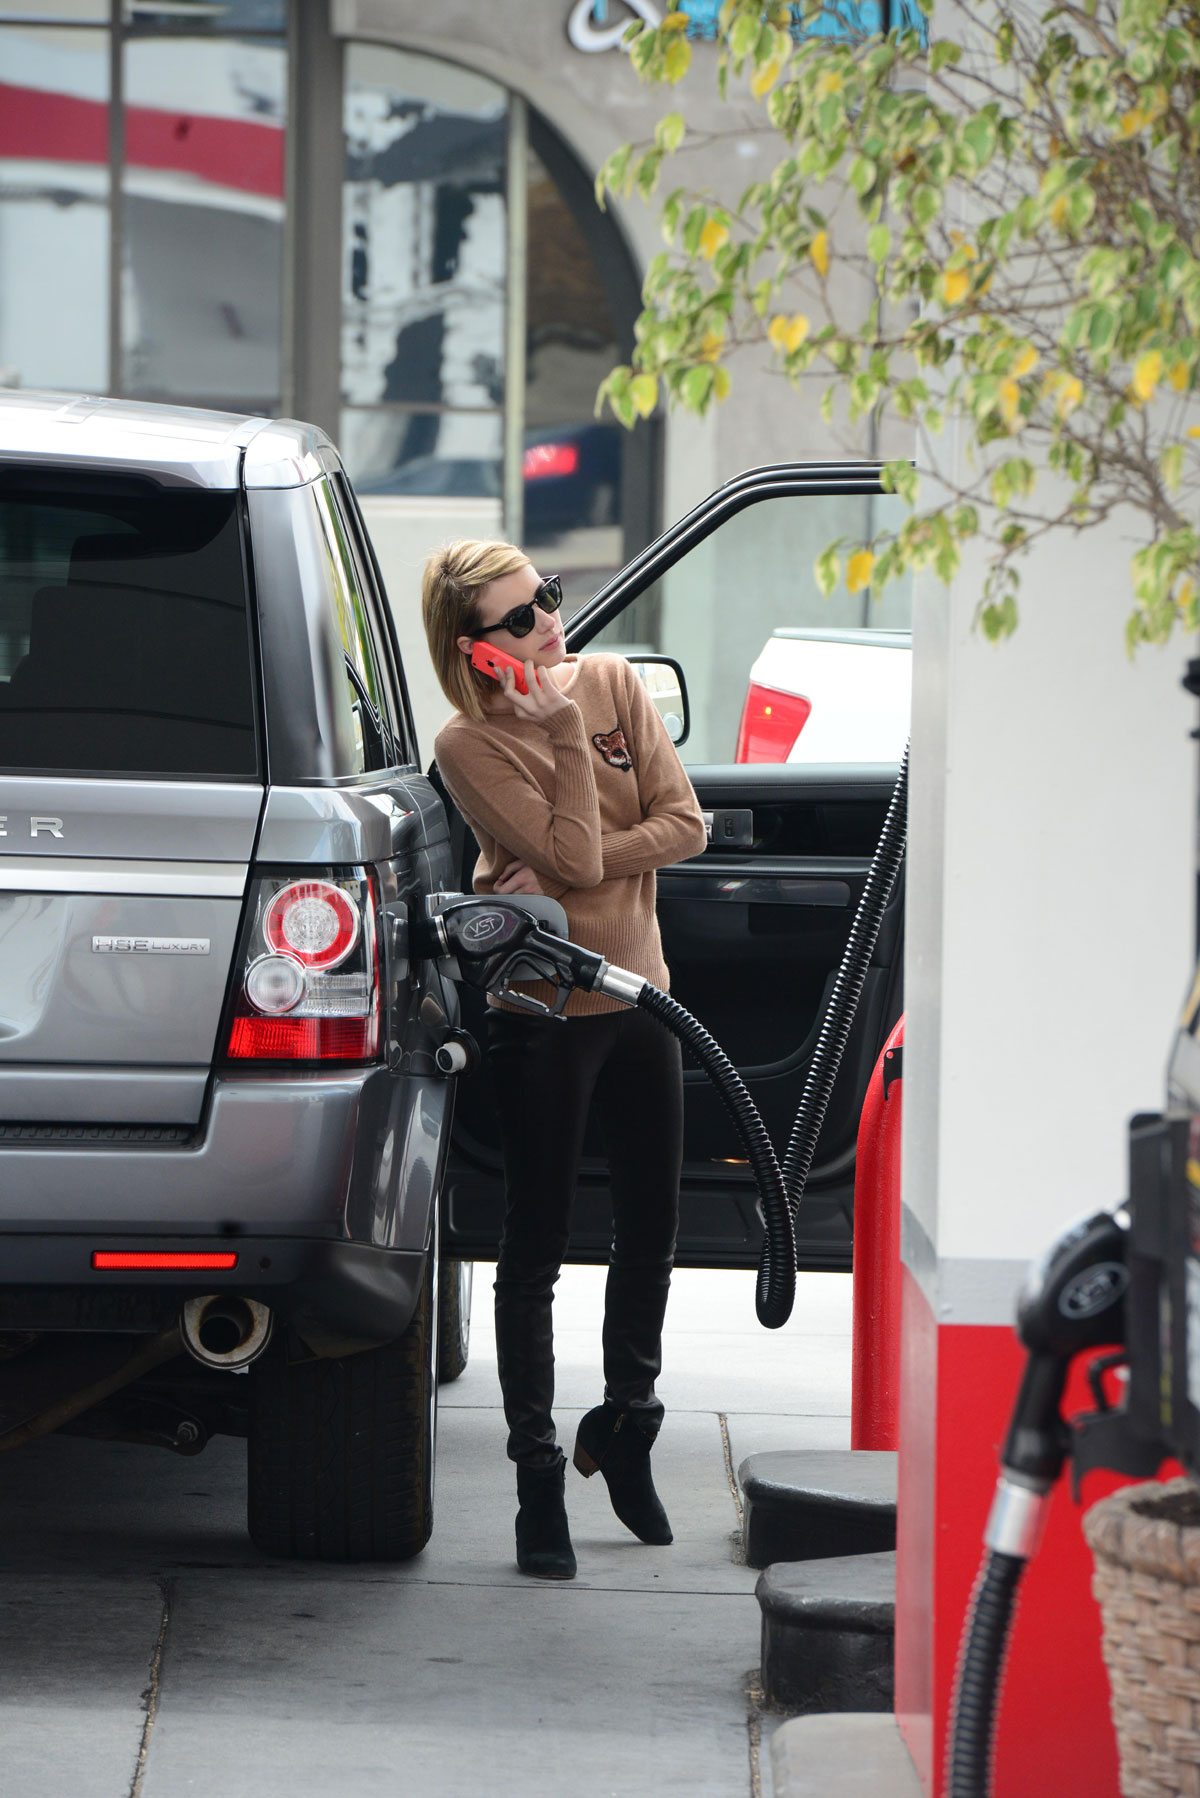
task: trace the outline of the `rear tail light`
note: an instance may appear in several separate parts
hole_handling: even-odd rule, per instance
[[[803,696],[790,694],[751,682],[747,694],[739,729],[735,758],[736,763],[786,762],[793,746],[812,710],[811,702]]]
[[[376,921],[377,899],[373,878],[366,869],[261,875],[253,881],[240,954],[226,1049],[228,1059],[298,1062],[361,1062],[376,1058],[380,1040],[381,989]]]
[[[562,442],[552,442],[527,447],[523,456],[523,479],[527,482],[550,478],[560,478],[574,474],[578,467],[578,449],[574,444]]]

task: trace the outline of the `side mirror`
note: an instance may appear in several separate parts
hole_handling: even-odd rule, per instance
[[[681,665],[671,657],[663,655],[640,655],[629,659],[631,667],[646,689],[662,718],[672,744],[677,747],[687,739],[690,728],[690,714],[685,680]]]

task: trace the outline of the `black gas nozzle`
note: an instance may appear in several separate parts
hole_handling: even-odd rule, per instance
[[[601,984],[610,971],[605,958],[565,939],[566,919],[560,907],[540,896],[531,900],[465,895],[439,898],[438,908],[412,926],[409,938],[415,954],[445,963],[455,976],[504,1000],[508,1004],[542,1015],[560,1016],[570,992],[578,987],[588,991]],[[516,981],[544,980],[557,989],[554,1003],[548,1006],[513,988]]]

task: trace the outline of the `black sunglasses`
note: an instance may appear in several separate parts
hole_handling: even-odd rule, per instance
[[[470,633],[478,639],[499,630],[506,630],[515,638],[523,638],[531,632],[535,625],[534,607],[535,603],[545,613],[552,614],[560,608],[563,598],[561,578],[557,575],[544,578],[538,587],[531,601],[515,609],[495,625]]]

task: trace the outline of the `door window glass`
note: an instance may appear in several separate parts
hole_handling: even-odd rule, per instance
[[[345,658],[345,673],[359,751],[357,772],[386,766],[390,759],[383,732],[381,686],[367,615],[366,605],[347,529],[327,482],[318,481],[314,489],[330,575],[329,588],[339,637]]]
[[[102,392],[108,387],[109,329],[109,52],[105,32],[0,26],[0,267],[3,271],[3,303],[0,307],[0,384]]]
[[[0,485],[0,766],[8,769],[172,776],[255,776],[257,763],[246,590],[235,495],[225,493],[61,494],[16,477]]]
[[[815,582],[814,559],[831,540],[843,539],[843,560],[863,543],[898,526],[908,512],[896,495],[839,495],[767,498],[734,514],[672,567],[598,636],[590,647],[667,653],[680,661],[687,683],[692,729],[679,754],[685,763],[782,762],[898,762],[908,735],[910,670],[911,578],[891,584],[877,595],[867,586],[851,594],[844,578],[827,599]]]
[[[354,561],[356,584],[362,600],[362,616],[367,628],[369,645],[378,674],[381,719],[384,730],[389,739],[388,765],[399,765],[407,759],[403,747],[403,735],[398,725],[399,709],[396,675],[390,643],[382,617],[382,608],[387,602],[376,586],[374,565],[365,537],[361,518],[344,475],[334,475],[332,483],[337,499],[338,511]]]

